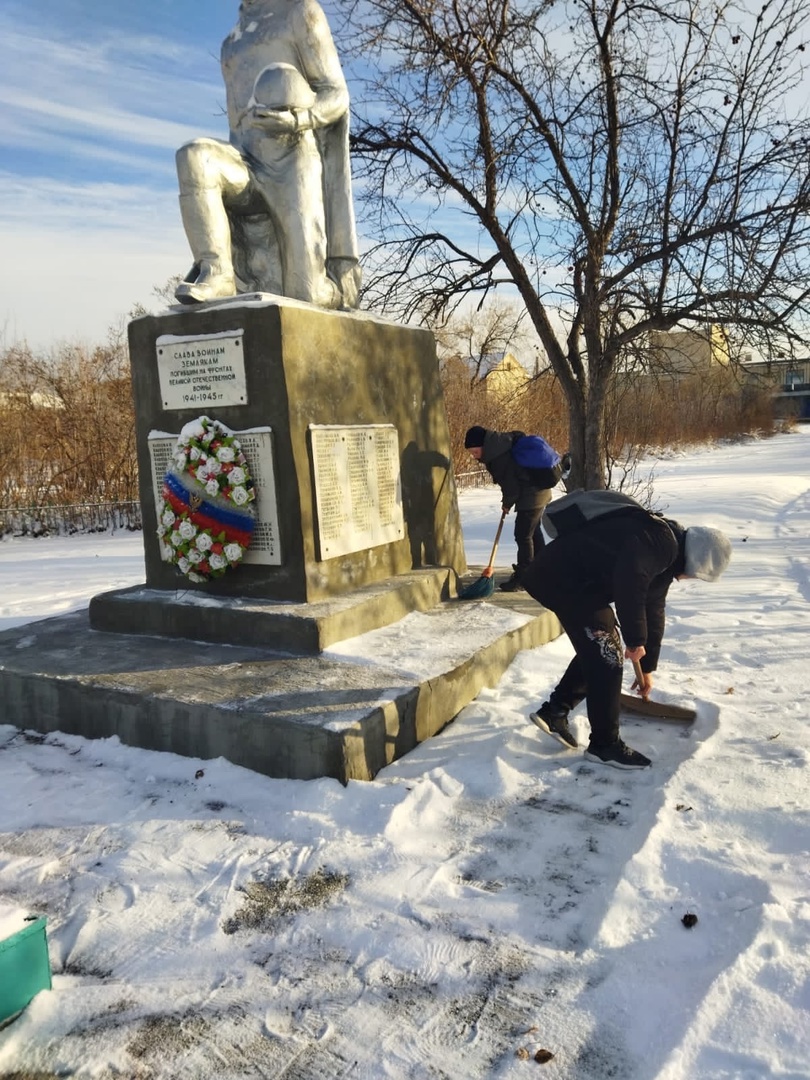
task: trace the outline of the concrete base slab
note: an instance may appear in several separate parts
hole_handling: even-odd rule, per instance
[[[457,574],[448,568],[429,568],[408,572],[322,601],[306,603],[276,601],[259,597],[218,597],[189,587],[172,592],[142,585],[100,594],[91,599],[89,610],[90,624],[94,630],[186,638],[190,640],[237,645],[264,646],[289,652],[317,654],[336,642],[395,622],[411,611],[426,611],[456,594]]]
[[[501,594],[490,602],[447,601],[425,612],[412,612],[395,623],[348,640],[316,657],[244,645],[219,645],[178,638],[99,632],[91,628],[87,611],[49,619],[0,633],[0,697],[3,721],[40,732],[62,731],[90,738],[119,737],[124,744],[200,758],[220,757],[275,778],[311,779],[328,775],[345,783],[352,779],[371,780],[379,770],[440,730],[485,687],[495,685],[518,652],[556,638],[561,631],[556,617],[521,594]]]

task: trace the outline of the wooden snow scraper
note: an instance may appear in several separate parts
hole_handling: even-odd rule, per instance
[[[620,697],[622,708],[641,716],[665,721],[691,723],[695,720],[697,715],[696,710],[687,707],[653,701],[631,694],[622,693]],[[636,660],[633,665],[637,680],[640,682],[644,677],[639,664]]]

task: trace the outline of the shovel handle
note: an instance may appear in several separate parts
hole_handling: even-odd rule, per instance
[[[502,530],[508,511],[504,510],[497,530],[489,562],[485,572],[485,576],[491,576]]]
[[[644,684],[644,674],[641,667],[640,661],[633,659],[632,663],[637,684],[639,688],[639,692],[641,692],[641,688]],[[642,697],[645,701],[647,697],[642,693]]]

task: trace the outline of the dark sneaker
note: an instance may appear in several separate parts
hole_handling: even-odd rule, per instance
[[[550,735],[567,748],[576,749],[578,745],[575,737],[568,727],[568,712],[545,701],[535,712],[530,714],[530,718],[537,727]]]
[[[651,760],[639,752],[625,745],[620,739],[606,747],[597,747],[591,744],[585,752],[585,758],[591,761],[605,764],[615,768],[628,770],[645,768],[651,766]]]
[[[516,592],[525,591],[525,587],[521,584],[516,572],[498,586],[500,590],[506,592]]]

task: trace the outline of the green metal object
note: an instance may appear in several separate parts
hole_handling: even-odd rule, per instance
[[[46,934],[46,917],[38,917],[25,924],[23,928],[0,942],[0,1026],[17,1016],[29,1003],[40,990],[50,989],[52,984]]]

